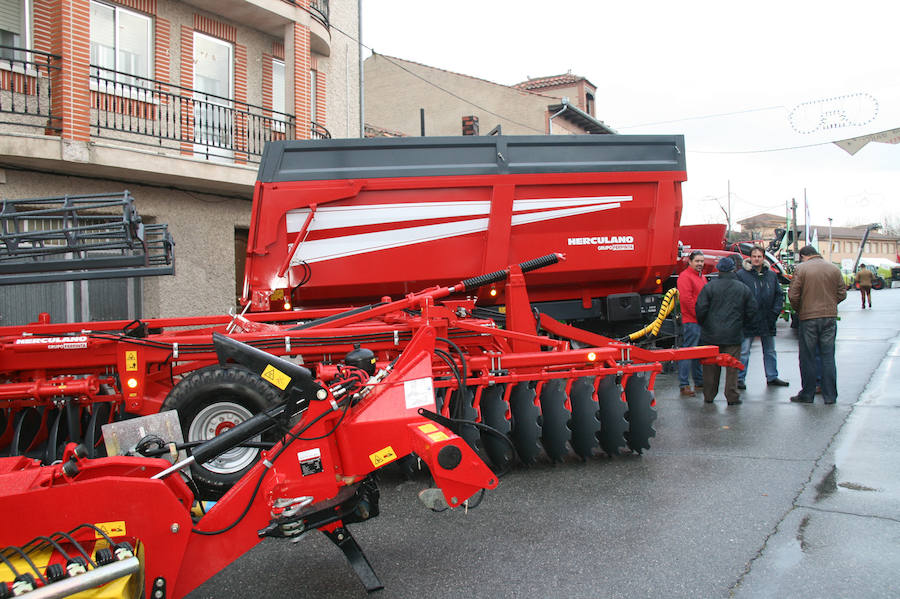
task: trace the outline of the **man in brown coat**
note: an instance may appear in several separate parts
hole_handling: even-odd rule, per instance
[[[792,402],[813,403],[816,387],[816,352],[821,353],[822,367],[821,387],[825,404],[835,404],[837,396],[835,352],[837,305],[846,298],[846,287],[838,268],[824,260],[812,246],[805,246],[799,252],[801,263],[795,270],[788,293],[788,298],[799,319],[799,362],[803,389],[796,395],[790,398]]]
[[[869,307],[871,310],[871,291],[875,277],[872,271],[867,268],[865,264],[861,263],[855,277],[855,283],[857,283],[860,291],[862,304],[862,309],[865,309],[867,298]]]

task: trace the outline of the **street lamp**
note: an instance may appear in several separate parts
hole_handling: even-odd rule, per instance
[[[833,261],[832,260],[832,252],[833,248],[832,237],[832,223],[833,219],[830,217],[828,217],[829,229],[828,240],[829,238],[829,262]]]

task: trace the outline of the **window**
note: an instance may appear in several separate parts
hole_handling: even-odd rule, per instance
[[[136,80],[133,76],[149,78],[151,73],[152,41],[151,27],[153,23],[149,17],[121,7],[104,4],[91,0],[91,24],[90,28],[91,44],[90,58],[93,77],[125,83],[135,84]]]
[[[286,112],[285,97],[285,63],[277,59],[272,59],[272,108],[275,113],[274,118],[278,120],[283,120]]]
[[[310,74],[310,120],[314,123],[318,121],[317,116],[317,71],[311,69]]]
[[[31,4],[29,0],[0,0],[0,47],[0,59],[9,60],[25,60],[26,56],[20,49],[31,49]]]
[[[194,32],[193,76],[194,96],[194,152],[199,155],[203,155],[209,160],[228,162],[233,158],[234,109],[233,102],[234,52],[232,44],[198,32]]]

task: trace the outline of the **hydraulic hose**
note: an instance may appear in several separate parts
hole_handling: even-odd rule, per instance
[[[678,295],[678,289],[673,286],[664,296],[657,316],[654,321],[642,329],[633,333],[628,336],[629,341],[633,341],[642,337],[649,333],[654,336],[658,335],[659,331],[664,320],[670,315],[674,308],[675,304],[675,299]]]

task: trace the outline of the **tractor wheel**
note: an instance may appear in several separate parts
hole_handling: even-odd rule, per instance
[[[270,384],[244,368],[212,366],[189,373],[171,391],[162,406],[162,410],[177,409],[185,440],[189,442],[209,439],[245,421],[279,401],[279,394]],[[257,448],[236,447],[205,463],[191,465],[192,475],[203,499],[218,499],[253,466],[260,456]],[[275,442],[279,435],[277,431],[271,430],[250,440]]]
[[[873,289],[875,290],[879,290],[884,289],[885,285],[885,283],[884,279],[880,277],[876,277],[874,280],[873,285]]]

